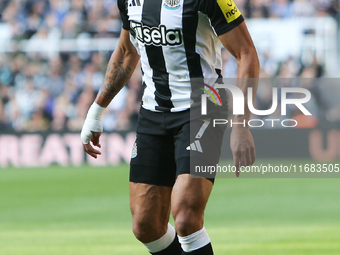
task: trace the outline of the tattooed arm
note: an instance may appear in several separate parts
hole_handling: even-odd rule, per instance
[[[130,78],[139,60],[139,56],[135,48],[130,41],[129,36],[129,31],[122,29],[121,35],[119,43],[117,47],[113,53],[108,64],[104,82],[99,93],[98,94],[95,102],[99,105],[106,108],[113,98],[122,88],[127,82]]]
[[[107,107],[114,97],[122,88],[130,78],[139,60],[139,56],[135,48],[130,41],[129,35],[129,31],[122,29],[120,40],[118,45],[111,57],[107,69],[104,82],[94,102],[90,107],[81,132],[81,138],[84,151],[94,158],[101,154],[99,150],[94,149],[90,142],[91,140],[93,145],[100,148],[99,138],[103,129],[101,121],[101,116],[105,108]]]

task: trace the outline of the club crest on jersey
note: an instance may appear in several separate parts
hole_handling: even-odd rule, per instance
[[[143,23],[134,21],[130,21],[130,26],[133,32],[133,36],[138,40],[143,43],[147,45],[164,46],[170,46],[181,45],[182,43],[182,38],[181,31],[178,29],[167,29],[165,25],[160,25],[157,27],[149,27],[144,25]]]
[[[179,8],[180,6],[180,0],[164,0],[164,7],[171,10],[175,10]]]

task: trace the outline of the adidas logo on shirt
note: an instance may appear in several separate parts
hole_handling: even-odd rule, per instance
[[[130,7],[135,6],[141,6],[140,0],[129,0],[128,3],[129,8]]]

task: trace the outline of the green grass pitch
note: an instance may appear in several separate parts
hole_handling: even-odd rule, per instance
[[[134,237],[131,231],[131,220],[128,197],[128,165],[122,165],[118,167],[104,167],[94,168],[89,166],[64,168],[60,167],[16,169],[12,168],[0,169],[0,255],[6,255],[113,255],[148,254],[144,247]],[[340,179],[240,179],[217,179],[205,214],[205,225],[210,235],[216,255],[258,255],[269,255],[340,254]]]

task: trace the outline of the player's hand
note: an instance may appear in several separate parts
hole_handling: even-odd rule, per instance
[[[234,164],[236,168],[236,172],[235,173],[238,178],[240,174],[240,170],[239,172],[241,166],[247,166],[252,165],[255,161],[256,157],[255,148],[253,137],[248,127],[238,127],[234,126],[232,130],[231,135],[230,146],[231,148],[234,161]]]
[[[101,134],[103,129],[101,121],[86,118],[81,133],[81,139],[83,143],[83,148],[85,152],[94,158],[97,158],[97,155],[101,155],[101,152],[93,147],[94,146],[101,148],[101,146],[99,140]],[[91,145],[90,141],[92,142],[93,146]]]
[[[93,147],[94,146],[101,148],[101,146],[99,140],[100,136],[103,131],[103,126],[101,120],[101,116],[105,108],[102,107],[95,103],[93,103],[90,108],[82,128],[81,135],[81,139],[83,143],[83,148],[85,152],[94,158],[97,158],[97,155],[101,155],[101,152]],[[93,146],[90,144],[90,140],[92,142]]]
[[[101,153],[100,151],[95,149],[91,144],[92,143],[84,144],[83,142],[83,148],[85,152],[94,158],[97,158],[97,155],[101,155]],[[101,146],[99,142],[99,137],[100,139],[101,132],[92,132],[91,130],[92,136],[91,141],[95,147],[101,148]]]

